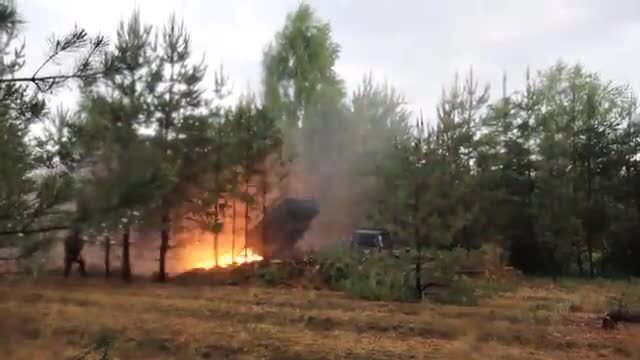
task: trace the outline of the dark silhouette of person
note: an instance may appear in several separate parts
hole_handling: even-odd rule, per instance
[[[68,277],[74,262],[79,264],[80,271],[83,276],[86,276],[85,267],[85,262],[82,256],[82,251],[84,244],[79,224],[76,223],[71,226],[70,232],[65,239],[64,246],[64,251],[65,255],[64,262],[64,278]]]

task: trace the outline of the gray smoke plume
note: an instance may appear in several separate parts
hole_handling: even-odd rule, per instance
[[[248,245],[257,250],[266,258],[279,258],[288,256],[294,248],[296,244],[304,235],[309,228],[313,219],[319,214],[318,202],[314,199],[307,199],[285,198],[270,208],[267,212],[265,217],[261,223],[250,231]]]

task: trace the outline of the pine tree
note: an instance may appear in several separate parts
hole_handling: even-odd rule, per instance
[[[53,216],[54,208],[70,199],[73,187],[73,180],[66,168],[49,160],[57,157],[59,149],[45,146],[40,141],[33,147],[28,140],[31,126],[39,122],[47,113],[43,93],[50,92],[69,79],[90,78],[95,76],[94,70],[98,59],[107,42],[103,36],[92,38],[83,30],[78,28],[61,37],[52,37],[46,59],[30,77],[24,77],[20,74],[25,65],[24,44],[16,44],[23,22],[15,10],[4,4],[0,4],[0,53],[2,60],[0,69],[0,152],[0,235],[32,234],[68,228],[68,216]],[[42,76],[41,72],[65,56],[75,52],[76,67],[69,73],[58,73]],[[35,85],[35,89],[31,88],[29,84]]]
[[[70,80],[85,80],[95,79],[103,75],[104,67],[100,60],[101,52],[109,45],[106,37],[99,35],[92,37],[83,29],[76,27],[71,31],[61,37],[51,36],[49,43],[50,48],[45,59],[30,76],[21,76],[20,71],[24,66],[24,44],[20,45],[15,44],[24,21],[12,6],[4,3],[0,5],[0,32],[2,36],[0,43],[0,52],[3,57],[2,71],[0,71],[0,84],[10,84],[18,90],[7,95],[20,97],[21,92],[28,91],[24,86],[31,84],[35,86],[39,93],[48,93]],[[59,60],[65,56],[75,53],[75,63],[70,72],[50,72],[46,75],[42,75],[42,71],[60,65]]]
[[[244,224],[245,254],[247,253],[249,225],[252,221],[250,214],[252,209],[258,202],[259,191],[263,193],[263,217],[266,210],[266,193],[274,186],[274,182],[267,179],[275,175],[277,179],[279,174],[270,174],[271,171],[277,171],[280,167],[269,168],[271,155],[281,146],[280,132],[276,125],[275,119],[263,108],[258,107],[250,97],[242,100],[233,110],[228,112],[225,121],[225,126],[232,141],[229,158],[233,160],[235,172],[238,177],[236,184],[232,191],[234,198],[244,203]]]
[[[130,240],[132,227],[143,220],[150,213],[158,199],[158,195],[165,191],[172,176],[171,169],[161,162],[160,154],[152,145],[151,140],[142,135],[141,130],[148,122],[151,116],[150,90],[154,88],[157,78],[156,70],[149,66],[154,60],[154,42],[152,36],[152,28],[141,23],[139,12],[135,12],[128,21],[120,23],[114,48],[106,57],[111,69],[98,81],[85,83],[81,108],[85,118],[79,129],[79,140],[88,164],[88,173],[83,182],[83,194],[80,199],[90,221],[96,224],[104,224],[108,231],[121,230],[122,259],[121,274],[125,281],[131,280]]]
[[[207,103],[204,97],[204,91],[201,86],[206,70],[203,62],[193,63],[191,39],[184,26],[172,15],[162,31],[158,56],[154,65],[158,83],[153,87],[152,120],[155,131],[155,144],[163,155],[165,163],[171,168],[176,169],[176,185],[182,184],[187,167],[192,165],[183,162],[185,155],[192,150],[182,145],[189,142],[182,138],[193,135],[190,131],[194,123],[201,121],[207,121]],[[166,280],[166,272],[165,265],[167,253],[170,248],[170,232],[172,211],[182,200],[182,194],[174,188],[164,194],[160,210],[161,228],[160,250],[158,280],[162,282]]]

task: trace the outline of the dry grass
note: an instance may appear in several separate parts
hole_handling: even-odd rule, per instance
[[[196,287],[139,283],[127,286],[96,279],[73,279],[66,282],[52,278],[35,281],[20,279],[14,281],[0,280],[0,359],[71,359],[89,346],[96,335],[110,330],[116,337],[114,357],[120,359],[479,359],[636,359],[640,356],[639,329],[628,327],[610,333],[600,329],[599,316],[603,311],[608,296],[618,291],[616,284],[577,284],[558,286],[539,281],[528,284],[515,292],[488,300],[475,307],[369,302],[350,299],[342,294],[324,291],[246,287]]]

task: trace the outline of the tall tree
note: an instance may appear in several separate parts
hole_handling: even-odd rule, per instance
[[[244,203],[244,223],[245,255],[247,250],[248,242],[249,226],[258,222],[256,218],[251,219],[252,208],[258,203],[259,191],[269,191],[274,182],[266,180],[274,175],[269,172],[277,171],[280,167],[269,168],[269,156],[281,146],[281,140],[280,131],[276,125],[275,118],[263,108],[259,107],[251,97],[241,100],[239,104],[232,110],[228,112],[225,121],[225,127],[233,140],[230,158],[234,160],[236,173],[238,176],[236,185],[233,189],[234,198]],[[266,193],[263,197],[263,205],[266,206]]]
[[[201,85],[207,68],[202,61],[196,63],[192,62],[192,48],[191,39],[183,24],[172,14],[162,31],[158,57],[154,64],[155,68],[154,74],[157,78],[158,84],[153,88],[152,123],[155,129],[155,143],[163,155],[165,161],[170,168],[175,168],[177,173],[176,184],[180,184],[186,167],[193,165],[182,162],[191,149],[181,146],[187,142],[182,138],[195,135],[189,131],[193,122],[206,121],[207,113],[207,102],[204,97],[204,90]],[[161,230],[158,281],[166,281],[166,270],[165,265],[167,253],[170,248],[171,211],[181,202],[181,194],[173,188],[164,194],[160,210]]]
[[[263,60],[263,82],[264,92],[263,99],[268,111],[274,115],[285,131],[285,138],[287,142],[294,141],[291,137],[295,136],[294,130],[305,125],[305,113],[314,102],[319,94],[327,88],[341,87],[341,82],[333,68],[338,58],[340,49],[339,45],[332,40],[330,24],[320,20],[308,4],[302,3],[296,10],[288,15],[283,29],[276,34],[275,41],[266,49]]]
[[[483,240],[482,228],[486,227],[487,216],[479,211],[480,204],[488,191],[478,180],[479,167],[480,163],[478,130],[482,122],[489,98],[489,85],[479,88],[478,82],[471,69],[461,84],[457,74],[452,86],[448,92],[443,91],[441,101],[437,109],[438,126],[437,139],[438,145],[446,158],[454,178],[459,180],[459,197],[457,201],[461,201],[468,210],[468,221],[454,236],[453,244],[467,249],[478,247]]]
[[[534,220],[535,212],[533,208],[534,192],[536,188],[536,164],[535,160],[538,129],[536,124],[541,104],[541,97],[534,80],[527,70],[524,90],[508,94],[506,87],[506,75],[503,81],[503,93],[501,99],[489,107],[488,115],[484,118],[482,129],[484,133],[480,136],[479,183],[482,187],[485,183],[492,192],[492,196],[482,208],[490,211],[495,215],[491,217],[491,225],[486,227],[494,229],[494,235],[500,239],[504,247],[509,250],[511,263],[524,271],[536,271],[537,263],[537,241],[534,229]]]
[[[450,245],[454,240],[454,235],[470,222],[472,211],[462,201],[469,185],[469,177],[454,170],[450,163],[449,143],[444,141],[447,123],[439,123],[434,126],[426,126],[423,119],[419,117],[416,132],[407,139],[396,139],[393,161],[388,161],[379,165],[380,198],[377,214],[384,216],[376,219],[382,225],[393,226],[396,221],[391,220],[396,216],[400,227],[393,227],[399,237],[415,249],[415,292],[417,297],[421,299],[424,290],[430,285],[423,277],[423,263],[426,250]]]
[[[107,56],[109,71],[100,80],[84,83],[81,108],[85,116],[79,130],[79,140],[86,160],[85,167],[89,170],[84,179],[83,206],[92,222],[107,225],[110,229],[121,229],[122,261],[122,277],[127,281],[131,279],[130,240],[132,226],[141,220],[153,207],[159,193],[163,191],[172,177],[171,168],[160,162],[160,154],[152,145],[152,141],[140,133],[151,117],[151,93],[155,87],[158,77],[155,69],[149,66],[154,62],[154,41],[151,27],[141,23],[139,12],[134,12],[128,20],[120,23],[114,48]]]
[[[338,216],[342,216],[350,227],[361,226],[366,220],[367,210],[375,206],[371,203],[376,197],[372,195],[376,190],[376,179],[380,170],[377,165],[388,161],[392,163],[395,150],[394,145],[407,139],[411,131],[410,119],[411,115],[405,106],[405,100],[401,94],[389,84],[377,83],[371,74],[367,74],[352,94],[348,114],[350,146],[342,150],[340,160],[348,168],[338,180],[340,186],[333,190],[341,200],[340,207],[341,211],[336,211]],[[391,211],[389,215],[394,219],[399,218]],[[395,221],[396,228],[399,223]],[[370,224],[374,226],[380,224]]]

